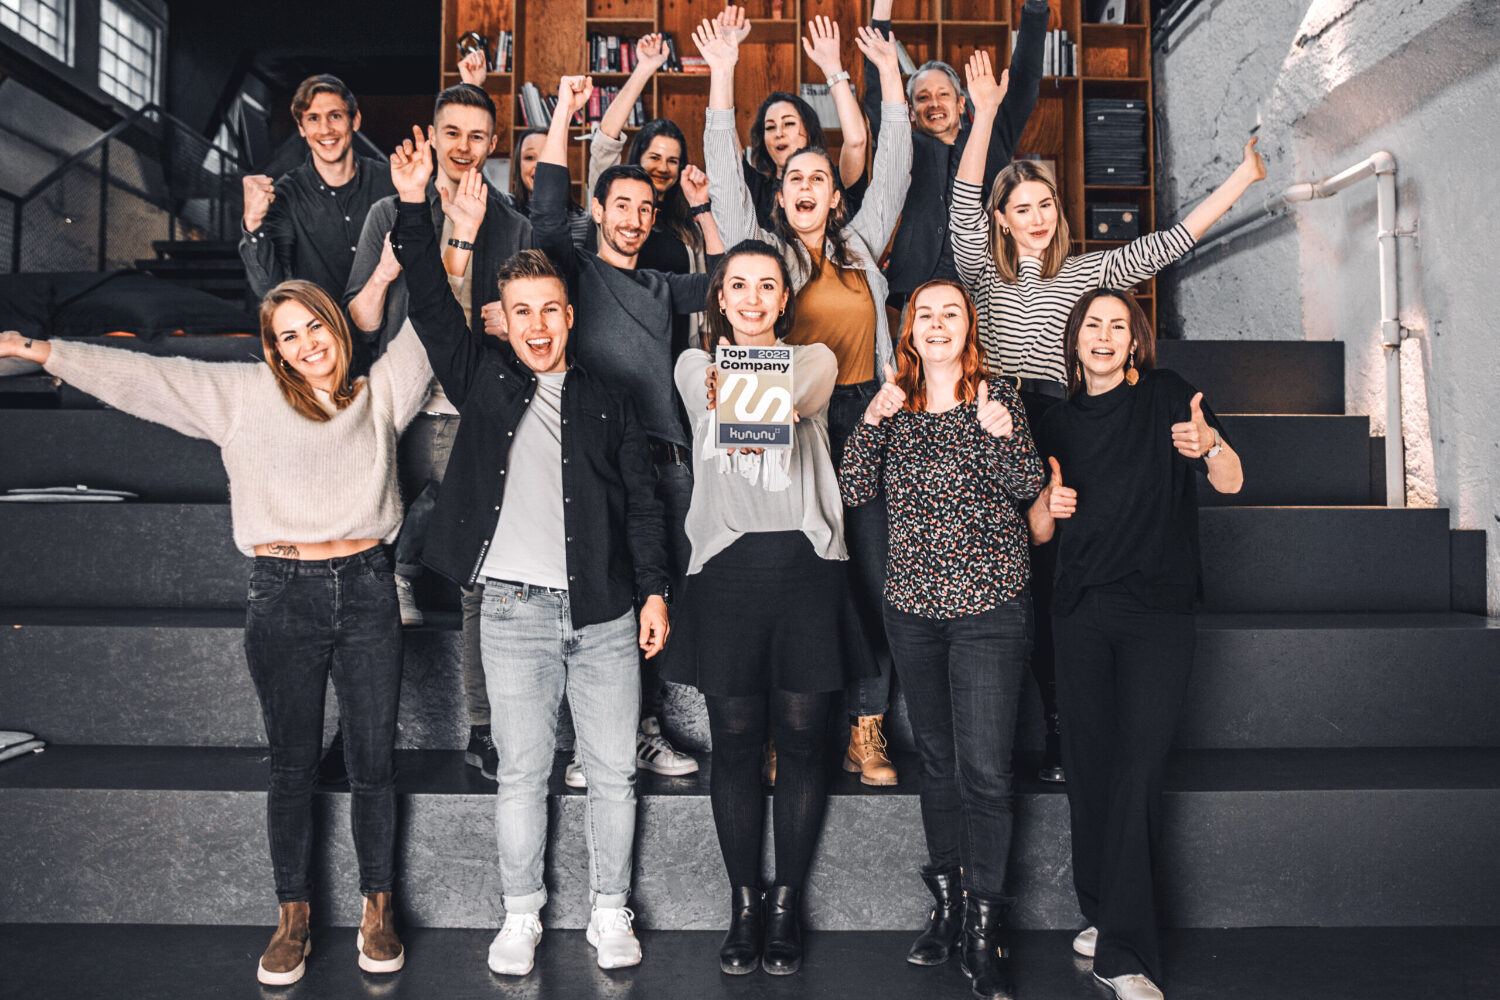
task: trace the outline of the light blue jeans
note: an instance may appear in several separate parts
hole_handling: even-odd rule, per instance
[[[586,829],[592,902],[601,907],[624,907],[630,892],[635,815],[636,736],[640,696],[636,620],[632,611],[610,621],[574,630],[567,592],[485,579],[480,635],[482,656],[499,759],[496,825],[506,913],[537,913],[545,903],[544,864],[548,817],[548,780],[555,760],[557,711],[565,689],[575,724],[578,754],[587,780]]]

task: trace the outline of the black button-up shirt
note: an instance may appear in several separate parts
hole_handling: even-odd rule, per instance
[[[466,586],[476,581],[495,531],[503,501],[513,435],[535,394],[536,376],[501,339],[471,334],[444,272],[427,204],[399,202],[392,244],[407,279],[409,317],[448,396],[462,416],[422,556],[425,565]],[[646,432],[628,396],[612,391],[577,364],[570,368],[562,391],[562,471],[566,560],[573,627],[609,622],[630,610],[634,599],[667,594],[664,513],[655,495],[655,478]]]
[[[344,186],[330,188],[316,170],[309,156],[305,162],[274,181],[275,197],[260,227],[252,233],[243,229],[238,249],[252,290],[261,299],[276,283],[295,278],[315,282],[338,302],[344,293],[368,211],[377,200],[394,194],[387,164],[373,158],[355,156],[355,176]]]

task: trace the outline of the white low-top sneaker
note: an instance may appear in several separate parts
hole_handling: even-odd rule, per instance
[[[404,627],[422,627],[425,623],[425,619],[416,602],[412,581],[408,578],[398,574],[394,577],[396,586],[401,622]]]
[[[1097,927],[1089,926],[1078,933],[1073,940],[1072,947],[1075,953],[1085,957],[1094,958],[1096,951],[1098,932]]]
[[[668,776],[680,776],[698,772],[699,765],[696,759],[676,749],[663,734],[658,719],[652,715],[640,720],[637,738],[637,767]]]
[[[1095,974],[1095,978],[1113,990],[1118,1000],[1165,1000],[1162,991],[1145,975],[1133,974],[1106,979]]]
[[[497,974],[519,976],[528,974],[533,969],[535,949],[542,935],[542,927],[537,913],[508,913],[502,927],[493,940],[488,952],[488,967]]]
[[[567,787],[578,789],[586,789],[587,781],[579,756],[576,752],[565,768],[564,782]]]
[[[598,965],[606,970],[638,965],[642,960],[641,946],[633,931],[633,913],[628,907],[610,908],[595,906],[592,911],[586,934],[587,943],[596,948]]]

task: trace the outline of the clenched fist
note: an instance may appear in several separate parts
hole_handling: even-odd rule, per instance
[[[242,179],[244,208],[243,223],[247,232],[254,232],[260,228],[271,205],[275,199],[273,180],[269,175],[245,175]]]

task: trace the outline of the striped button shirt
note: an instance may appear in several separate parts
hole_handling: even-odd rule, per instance
[[[991,372],[1066,383],[1066,370],[1062,346],[1066,319],[1081,294],[1098,287],[1130,288],[1180,259],[1196,242],[1182,224],[1141,237],[1120,248],[1068,257],[1059,272],[1050,279],[1042,277],[1040,260],[1024,257],[1018,263],[1018,281],[1009,284],[1000,277],[993,260],[987,221],[982,207],[980,185],[956,179],[951,210],[951,237],[958,271],[976,306],[981,341]]]

